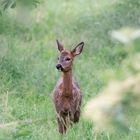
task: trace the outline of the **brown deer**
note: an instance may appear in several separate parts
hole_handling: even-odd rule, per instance
[[[84,42],[79,43],[72,51],[65,50],[62,44],[57,40],[57,42],[58,50],[60,51],[60,55],[58,58],[58,63],[56,66],[57,69],[63,73],[62,78],[58,81],[56,86],[53,92],[53,99],[58,117],[57,119],[58,119],[59,132],[62,134],[64,134],[65,133],[67,128],[74,122],[75,123],[79,121],[80,113],[80,109],[81,101],[82,97],[80,89],[77,82],[72,78],[72,67],[73,61],[75,56],[80,54],[82,52],[84,44]]]

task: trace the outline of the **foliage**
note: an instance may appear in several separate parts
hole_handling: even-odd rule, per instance
[[[9,8],[15,8],[17,4],[19,5],[31,7],[34,6],[36,7],[40,2],[39,0],[2,0],[0,3],[1,10],[5,10]]]

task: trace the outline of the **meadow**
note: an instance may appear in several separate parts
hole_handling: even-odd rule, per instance
[[[14,9],[9,8],[0,15],[0,140],[82,140],[140,140],[140,117],[134,118],[130,123],[131,132],[127,133],[121,133],[121,132],[110,134],[112,133],[104,132],[95,134],[94,129],[94,125],[90,121],[86,120],[83,114],[83,109],[88,100],[95,97],[101,91],[105,88],[112,79],[122,80],[135,72],[129,67],[122,66],[123,61],[128,59],[133,54],[140,51],[140,41],[138,40],[132,44],[126,45],[112,38],[111,33],[114,30],[118,30],[125,27],[129,27],[138,29],[140,26],[140,14],[139,10],[140,4],[139,0],[103,0],[86,0],[54,0],[41,0],[37,7],[31,8],[28,10],[19,9],[17,5]],[[62,137],[58,132],[57,123],[55,110],[52,101],[52,91],[57,81],[62,74],[56,70],[57,58],[59,53],[56,44],[56,39],[62,41],[65,47],[71,49],[81,41],[85,41],[85,46],[81,55],[76,58],[74,63],[73,72],[75,78],[78,82],[82,91],[83,97],[80,122],[75,125]],[[129,115],[132,116],[134,112],[129,112],[128,108]]]

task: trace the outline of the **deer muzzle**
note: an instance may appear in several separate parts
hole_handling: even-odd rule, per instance
[[[57,64],[56,67],[60,72],[61,70],[62,72],[63,68],[61,64]]]

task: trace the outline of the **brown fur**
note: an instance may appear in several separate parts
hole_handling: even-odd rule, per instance
[[[65,133],[67,128],[74,122],[75,123],[79,121],[80,113],[80,109],[82,97],[80,89],[77,82],[72,78],[72,66],[73,60],[76,55],[80,54],[83,48],[84,44],[83,42],[82,42],[76,46],[76,48],[72,51],[68,51],[64,50],[63,46],[57,41],[58,48],[60,52],[59,65],[61,65],[62,69],[63,70],[61,70],[63,74],[61,79],[58,81],[56,86],[53,92],[53,99],[58,117],[57,116],[58,121],[59,131],[61,134]],[[71,60],[66,60],[68,58]]]

